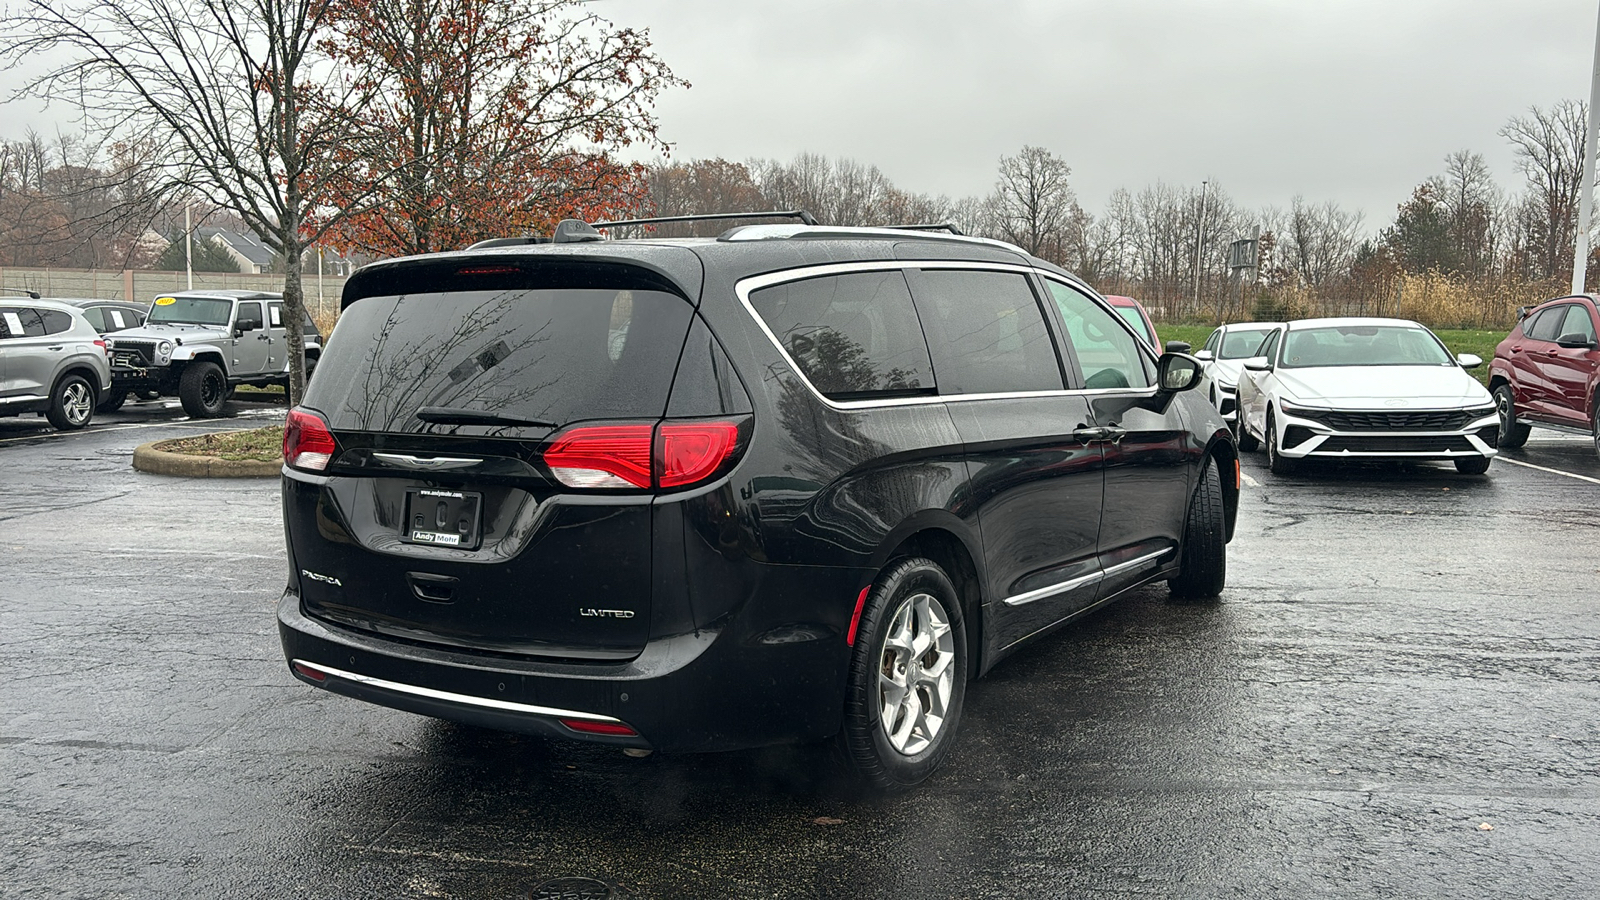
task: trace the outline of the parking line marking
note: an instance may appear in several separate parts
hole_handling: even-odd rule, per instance
[[[1246,486],[1255,487],[1259,487],[1260,483],[1248,474],[1241,472],[1241,479]]]
[[[109,426],[73,431],[42,432],[32,435],[8,438],[0,438],[0,443],[33,440],[68,438],[122,430],[156,427],[171,427],[175,425],[200,424],[218,420],[200,420],[187,417],[171,421],[142,423]],[[234,418],[263,418],[269,416],[271,411],[260,411],[252,410],[238,413]]]
[[[1498,458],[1503,462],[1541,471],[1543,472],[1565,476],[1594,484],[1600,485],[1600,479],[1537,465],[1508,458],[1502,455]]]

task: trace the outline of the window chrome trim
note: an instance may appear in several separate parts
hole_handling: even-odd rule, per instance
[[[577,719],[602,723],[625,724],[621,720],[608,716],[586,712],[539,706],[461,694],[386,680],[350,672],[296,658],[291,662],[291,666],[300,666],[348,681],[366,686],[424,698],[495,710],[521,713],[546,717]]]
[[[753,292],[767,287],[820,277],[868,272],[919,270],[978,270],[1050,277],[1050,273],[1028,266],[994,262],[951,260],[881,260],[817,265],[746,277],[735,284],[735,292],[739,301],[794,375],[818,400],[831,409],[847,411],[906,406],[918,406],[984,400],[1087,396],[1110,394],[1153,396],[1159,389],[1154,385],[1143,388],[1075,389],[957,394],[842,401],[829,399],[813,384],[754,307],[750,297]],[[1058,275],[1053,280],[1066,285]],[[1143,347],[1143,342],[1136,338],[1137,346]],[[1054,329],[1047,317],[1047,328]],[[1053,342],[1060,336],[1052,334]]]

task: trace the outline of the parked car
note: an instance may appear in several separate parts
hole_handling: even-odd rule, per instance
[[[1243,364],[1246,359],[1256,356],[1267,337],[1283,328],[1283,323],[1247,322],[1222,325],[1213,331],[1195,356],[1204,363],[1204,375],[1198,390],[1208,397],[1226,421],[1236,428],[1238,416],[1237,389]]]
[[[1154,324],[1144,307],[1134,298],[1117,295],[1108,295],[1103,298],[1123,320],[1127,322],[1134,332],[1152,348],[1160,348]]]
[[[1258,355],[1245,361],[1238,392],[1241,449],[1251,451],[1264,443],[1272,472],[1291,473],[1303,459],[1449,460],[1464,474],[1483,474],[1496,454],[1498,426],[1493,403],[1486,389],[1466,371],[1483,363],[1471,353],[1453,357],[1435,334],[1416,322],[1385,318],[1327,318],[1294,321],[1268,336]]]
[[[102,335],[141,326],[148,315],[150,306],[129,301],[83,298],[55,298],[60,302],[78,307],[93,327]]]
[[[1597,341],[1597,326],[1600,322],[1594,295],[1576,295],[1551,300],[1530,310],[1495,349],[1489,384],[1493,393],[1500,422],[1499,446],[1512,450],[1525,445],[1532,424],[1590,435],[1600,454],[1600,345]]]
[[[219,417],[231,389],[240,384],[262,385],[286,383],[289,364],[288,346],[280,294],[238,290],[182,292],[156,297],[144,326],[119,332],[110,338],[114,392],[123,398],[130,390],[179,397],[186,414],[196,417]],[[307,373],[313,370],[321,351],[320,335],[308,315],[303,323]]]
[[[89,424],[100,396],[111,385],[105,342],[77,308],[45,299],[0,297],[0,417],[9,417],[31,412],[43,415],[58,430],[77,430]]]
[[[1200,369],[1193,357],[1156,354],[1082,281],[1009,245],[973,238],[885,229],[747,224],[713,239],[613,239],[567,220],[548,244],[489,245],[368,265],[346,283],[339,323],[303,403],[287,416],[283,499],[291,574],[278,614],[289,669],[307,684],[394,708],[505,729],[663,751],[712,751],[833,738],[864,781],[888,790],[921,782],[950,750],[967,684],[1021,645],[1143,584],[1165,579],[1179,597],[1220,592],[1237,503],[1236,445],[1219,415],[1192,389]]]

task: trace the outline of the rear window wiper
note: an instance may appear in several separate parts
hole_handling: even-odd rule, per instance
[[[517,426],[552,428],[560,427],[557,423],[536,419],[507,416],[488,411],[475,409],[433,406],[426,406],[418,408],[414,416],[421,421],[434,424],[479,425]]]

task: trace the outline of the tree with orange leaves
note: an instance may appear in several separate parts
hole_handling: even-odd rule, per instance
[[[617,160],[616,150],[637,143],[663,151],[652,109],[656,97],[667,88],[684,84],[651,50],[647,32],[620,27],[588,11],[583,0],[334,0],[324,52],[370,82],[357,93],[378,99],[346,114],[363,117],[384,140],[350,146],[350,165],[337,167],[341,176],[318,184],[319,199],[328,209],[348,210],[355,198],[375,197],[335,225],[328,237],[339,250],[394,255],[457,249],[484,238],[547,231],[562,217],[596,220],[638,208],[643,192],[642,167]]]

